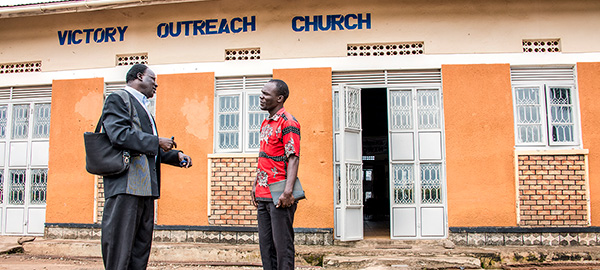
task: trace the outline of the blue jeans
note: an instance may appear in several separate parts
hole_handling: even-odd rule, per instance
[[[293,270],[295,255],[293,221],[295,212],[297,207],[297,202],[287,208],[276,208],[272,201],[259,201],[257,213],[258,219],[259,241],[262,262],[264,270]]]

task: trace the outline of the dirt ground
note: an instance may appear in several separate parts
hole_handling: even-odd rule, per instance
[[[0,255],[0,269],[5,270],[104,270],[101,258],[80,257],[78,258],[58,258],[34,256],[19,253],[15,254],[6,254]],[[211,263],[186,263],[150,262],[149,270],[169,269],[188,270],[259,270],[263,267],[255,266],[242,266],[220,265],[208,265]],[[300,269],[308,269],[306,268],[297,268]]]

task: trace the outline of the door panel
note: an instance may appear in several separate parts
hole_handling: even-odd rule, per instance
[[[392,160],[414,160],[414,137],[413,133],[395,133],[391,135],[391,156]]]
[[[422,228],[421,236],[437,236],[439,237],[444,236],[444,207],[436,207],[434,208],[421,208],[422,224]]]
[[[344,147],[345,153],[345,157],[344,157],[347,161],[360,162],[362,159],[362,149],[358,149],[357,147],[362,145],[362,139],[360,133],[348,132],[346,132],[345,137],[345,149]]]
[[[419,156],[421,160],[438,160],[442,159],[441,139],[441,135],[438,131],[434,133],[419,133]]]
[[[43,208],[29,208],[28,218],[27,225],[27,229],[29,234],[43,234],[44,232],[45,214],[45,209]]]
[[[340,85],[334,88],[333,96],[334,104],[334,134],[335,170],[334,174],[335,180],[334,186],[335,208],[335,237],[343,241],[358,240],[363,239],[363,210],[362,187],[362,145],[361,112],[360,104],[361,100],[360,92],[360,88],[351,87],[343,85]]]
[[[423,88],[415,87],[398,89],[388,88],[389,109],[388,114],[388,120],[390,152],[390,175],[391,239],[398,239],[440,238],[446,236],[445,196],[444,161],[441,91],[439,88],[431,87]]]
[[[23,234],[24,232],[24,209],[22,208],[7,208],[6,211],[6,225],[5,232],[8,234]]]
[[[0,142],[0,164],[4,165],[5,159],[5,151],[6,143],[2,142],[1,144]]]
[[[19,102],[18,104],[0,104],[0,122],[5,123],[0,130],[0,186],[1,197],[0,210],[0,234],[14,234],[43,235],[44,231],[47,184],[50,118],[50,101]]]
[[[49,150],[49,142],[45,141],[46,142],[32,142],[32,146],[31,165],[34,166],[47,166],[48,164]]]
[[[392,208],[392,221],[393,223],[391,227],[392,229],[392,236],[397,237],[414,237],[417,235],[416,224],[416,208]]]
[[[10,144],[10,166],[26,166],[27,164],[27,142],[14,142]]]

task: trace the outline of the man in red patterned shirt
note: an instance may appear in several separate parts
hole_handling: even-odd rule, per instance
[[[257,177],[253,185],[252,196],[253,203],[258,209],[258,215],[259,243],[263,267],[266,270],[293,270],[295,255],[293,221],[297,203],[292,193],[297,176],[299,161],[300,139],[300,126],[297,120],[284,109],[283,105],[289,95],[288,85],[281,80],[274,79],[265,84],[261,92],[260,101],[260,108],[269,112],[269,117],[263,121],[260,131],[260,149],[258,162]],[[268,184],[286,180],[284,192],[274,203]]]

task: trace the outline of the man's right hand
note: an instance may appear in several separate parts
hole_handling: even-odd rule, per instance
[[[258,207],[258,202],[256,201],[255,190],[255,186],[254,184],[251,192],[251,200],[252,204],[256,207]]]
[[[174,140],[170,138],[167,138],[159,137],[159,147],[165,151],[166,152],[171,150],[176,146]]]

